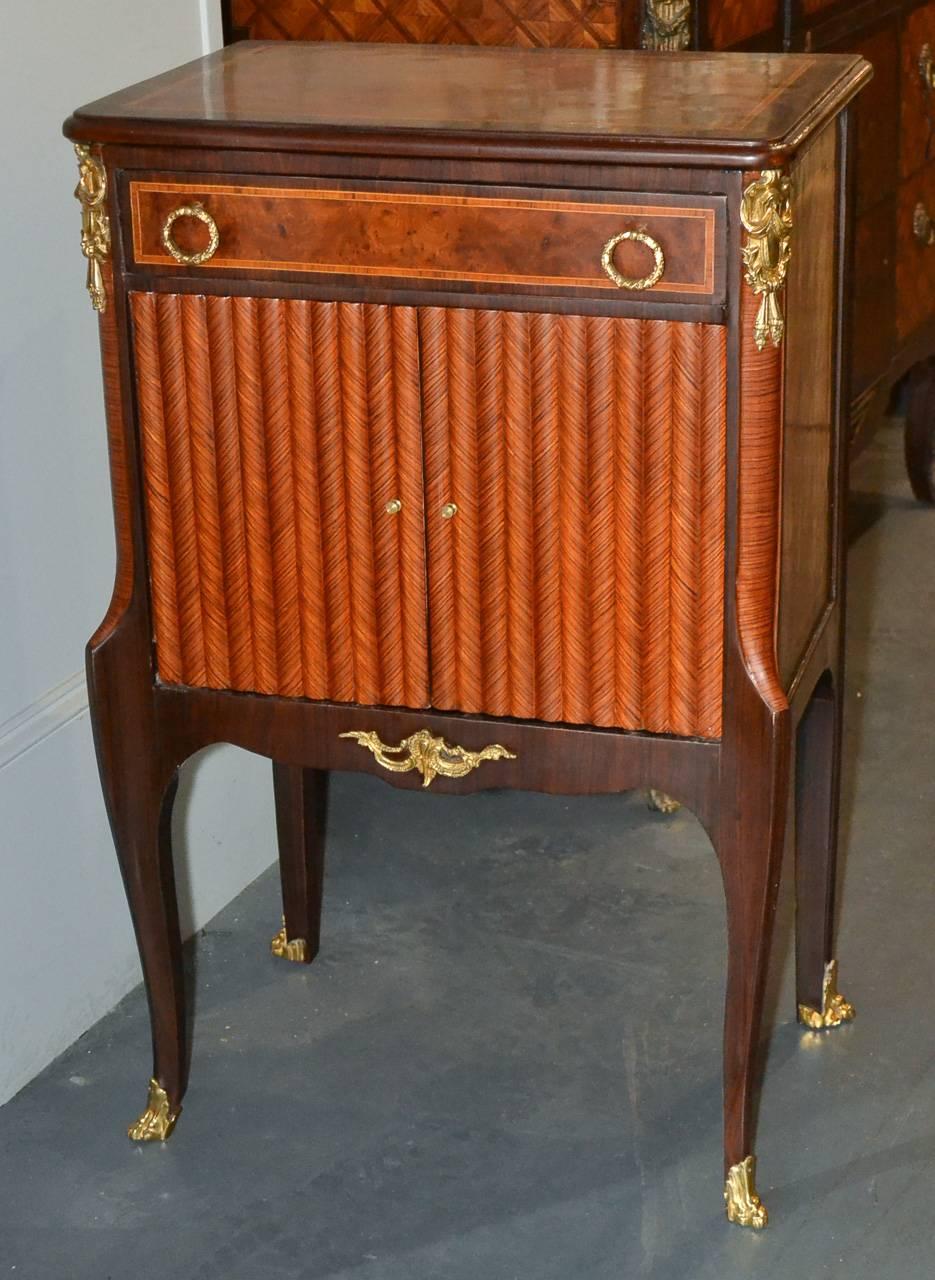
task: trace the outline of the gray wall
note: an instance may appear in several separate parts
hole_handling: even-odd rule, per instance
[[[0,216],[3,251],[0,319],[0,974],[0,1104],[8,1098],[140,980],[135,948],[96,775],[83,674],[83,647],[108,605],[114,571],[114,548],[95,319],[85,291],[73,149],[61,136],[61,122],[75,106],[197,56],[220,43],[218,0],[84,0],[34,0],[5,14],[0,69],[0,106],[5,122],[4,191]],[[261,871],[275,856],[269,764],[225,746],[207,753],[185,771],[176,816],[176,861],[187,934],[198,928]]]

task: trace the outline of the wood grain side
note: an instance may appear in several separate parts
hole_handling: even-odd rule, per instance
[[[773,712],[785,710],[788,706],[779,675],[777,659],[777,621],[781,494],[782,399],[783,351],[770,343],[761,351],[754,340],[754,326],[761,299],[744,282],[742,286],[740,352],[740,415],[737,520],[736,620],[741,654],[749,678],[763,702]]]
[[[783,495],[778,657],[783,687],[788,689],[814,632],[831,601],[832,510],[834,446],[832,412],[836,274],[837,130],[833,124],[817,139],[791,170],[795,195],[795,242],[787,278],[786,301],[787,316],[783,448]]]

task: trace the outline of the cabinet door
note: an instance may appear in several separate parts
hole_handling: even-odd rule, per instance
[[[241,297],[135,293],[131,300],[157,670],[163,682],[318,699],[417,706],[428,702],[425,565],[417,318],[412,308]]]
[[[723,642],[725,475],[725,330],[715,326],[653,321],[433,308],[418,312],[422,344],[432,704],[443,709],[713,737],[720,734]]]

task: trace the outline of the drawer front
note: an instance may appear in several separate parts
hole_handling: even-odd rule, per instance
[[[200,274],[273,272],[325,277],[377,278],[414,288],[453,287],[554,292],[617,298],[634,295],[616,284],[602,265],[602,252],[610,238],[633,230],[657,241],[665,257],[662,278],[634,296],[709,303],[724,299],[724,202],[718,197],[693,197],[691,204],[664,196],[571,200],[563,192],[479,194],[425,189],[387,190],[313,185],[268,187],[133,180],[130,184],[133,263],[140,267],[180,271],[163,241],[163,227],[174,210],[200,204],[216,224],[218,245],[210,259],[181,269]],[[631,280],[645,279],[656,265],[652,248],[635,238],[616,245],[611,265]],[[209,244],[209,227],[192,216],[181,216],[172,225],[171,236],[183,253],[199,252]]]
[[[920,208],[935,219],[935,165],[931,165],[901,185],[897,222],[896,320],[898,336],[901,340],[907,338],[921,325],[935,315],[935,244],[921,243],[915,233],[916,210]],[[931,231],[935,235],[935,223]]]
[[[903,176],[910,176],[935,156],[935,89],[930,87],[929,80],[935,78],[935,2],[914,10],[908,17],[903,30],[901,66],[902,72],[901,95],[901,169]],[[923,75],[923,64],[926,47],[930,61],[929,70]]]

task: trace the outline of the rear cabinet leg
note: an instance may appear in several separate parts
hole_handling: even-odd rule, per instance
[[[272,955],[309,964],[319,951],[323,886],[324,854],[329,772],[273,762],[273,774],[283,908],[283,926],[271,943]]]
[[[829,1029],[854,1018],[854,1009],[837,991],[837,966],[833,956],[833,923],[839,799],[841,726],[841,697],[839,688],[825,681],[816,691],[798,727],[796,765],[796,979],[799,1021],[813,1030]]]

